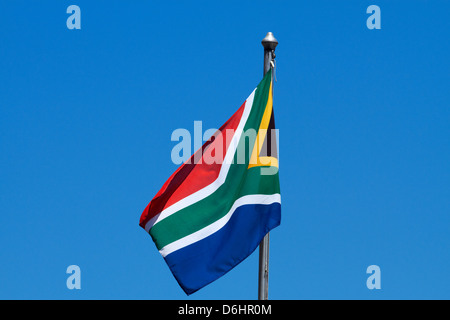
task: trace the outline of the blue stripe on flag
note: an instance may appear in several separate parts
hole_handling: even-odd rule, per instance
[[[276,227],[280,224],[281,216],[281,206],[278,202],[269,205],[255,204],[244,205],[236,209],[229,221],[224,227],[208,237],[174,252],[165,257],[166,262],[180,285],[187,294],[191,294],[225,274],[247,257],[255,250],[267,232]]]

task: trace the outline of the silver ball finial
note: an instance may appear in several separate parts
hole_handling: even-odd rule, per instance
[[[265,50],[275,50],[275,49],[278,44],[278,42],[275,37],[274,37],[272,32],[268,32],[264,39],[261,42]]]

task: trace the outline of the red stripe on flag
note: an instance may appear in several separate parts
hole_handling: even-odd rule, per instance
[[[222,139],[210,139],[185,163],[178,168],[167,181],[147,206],[143,212],[140,219],[140,226],[144,228],[148,221],[166,208],[186,197],[204,188],[216,180],[219,174],[223,162],[208,164],[204,158],[204,153],[207,148],[215,148],[213,149],[223,148],[222,156],[222,160],[224,159],[232,137],[227,137],[226,130],[233,130],[233,133],[237,129],[245,107],[245,102],[237,111],[219,130],[222,135]],[[194,163],[194,159],[199,158],[198,152],[202,153],[202,161],[198,163]]]

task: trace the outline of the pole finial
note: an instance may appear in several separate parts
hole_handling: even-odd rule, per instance
[[[265,50],[275,50],[275,49],[278,44],[278,42],[275,37],[274,37],[272,32],[268,32],[264,39],[261,42]]]

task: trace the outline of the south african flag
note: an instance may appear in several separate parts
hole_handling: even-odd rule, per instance
[[[147,206],[141,215],[140,224],[150,235],[179,284],[187,294],[191,294],[225,274],[251,254],[269,231],[279,225],[281,218],[280,191],[278,169],[277,135],[274,119],[272,91],[272,71],[268,71],[256,88],[237,111],[208,141],[174,172]]]

